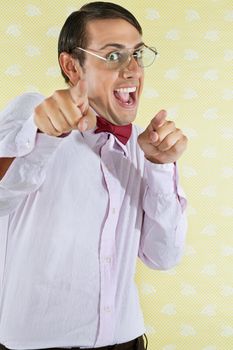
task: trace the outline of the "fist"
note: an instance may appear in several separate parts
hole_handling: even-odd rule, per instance
[[[150,161],[154,163],[162,164],[167,163],[172,163],[177,161],[187,147],[187,137],[183,134],[181,130],[176,128],[174,121],[167,121],[166,118],[167,114],[165,110],[161,110],[151,121],[149,125],[144,132],[139,135],[138,140],[139,145],[143,151],[146,158]]]
[[[35,108],[34,115],[34,120],[36,125],[40,131],[51,136],[59,136],[65,133],[68,133],[74,129],[77,129],[83,131],[94,128],[96,124],[96,115],[89,105],[86,81],[80,79],[76,86],[74,86],[68,89],[55,91],[52,96],[47,98]]]

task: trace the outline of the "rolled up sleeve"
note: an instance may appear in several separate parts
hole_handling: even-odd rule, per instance
[[[145,191],[143,201],[143,205],[144,215],[140,245],[139,256],[144,263],[150,267],[156,269],[169,269],[178,264],[183,254],[187,227],[187,220],[185,211],[187,204],[185,195],[179,183],[177,164],[154,164],[145,159]]]

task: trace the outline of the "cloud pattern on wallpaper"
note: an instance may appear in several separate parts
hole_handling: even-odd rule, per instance
[[[149,350],[233,350],[233,344],[233,205],[232,199],[233,177],[233,129],[232,125],[233,115],[233,5],[232,0],[204,0],[174,1],[154,0],[143,1],[135,0],[122,1],[117,2],[129,8],[139,19],[142,24],[147,42],[158,48],[159,56],[152,69],[147,71],[140,112],[136,122],[145,127],[158,109],[166,108],[170,119],[183,129],[189,139],[188,150],[179,163],[180,177],[189,199],[188,215],[189,221],[189,229],[184,258],[180,265],[168,271],[154,272],[139,264],[136,278],[145,315],[146,329],[150,342]],[[1,44],[0,76],[2,85],[1,102],[2,109],[8,101],[16,95],[28,91],[36,91],[48,96],[55,90],[65,86],[61,77],[56,55],[56,46],[61,26],[68,15],[86,2],[84,1],[65,0],[59,3],[42,0],[24,2],[10,0],[0,5],[1,21]]]

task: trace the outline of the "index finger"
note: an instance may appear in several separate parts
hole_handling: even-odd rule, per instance
[[[70,89],[70,93],[73,103],[78,107],[81,112],[81,113],[84,117],[87,113],[89,108],[88,91],[87,84],[86,80],[82,79],[80,79],[76,85],[71,88]]]
[[[80,79],[76,85],[71,87],[69,90],[71,95],[71,97],[74,103],[75,104],[79,106],[80,101],[83,101],[88,99],[88,97],[87,84],[85,80],[81,79]]]
[[[70,91],[71,97],[74,103],[81,113],[81,117],[79,120],[77,128],[81,131],[85,131],[85,130],[94,128],[96,125],[96,113],[92,109],[89,104],[87,83],[85,79],[80,79],[76,85],[70,88]]]
[[[166,120],[167,114],[166,110],[160,110],[156,115],[151,121],[150,125],[149,126],[149,131],[155,131],[159,128],[164,124]]]

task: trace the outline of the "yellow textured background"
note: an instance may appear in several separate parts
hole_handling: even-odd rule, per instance
[[[146,71],[146,80],[137,123],[145,127],[158,109],[164,108],[168,110],[170,116],[189,137],[189,148],[179,163],[181,181],[189,199],[189,227],[186,251],[182,264],[167,272],[154,272],[138,263],[137,279],[150,343],[149,350],[233,350],[233,182],[233,154],[232,150],[233,124],[233,0],[159,0],[153,1],[130,0],[117,2],[133,12],[143,25],[145,42],[157,48],[160,54],[156,63]],[[10,98],[27,91],[38,91],[46,95],[51,94],[54,90],[65,86],[60,76],[56,51],[58,34],[62,24],[69,13],[79,8],[85,1],[12,0],[0,1],[0,76],[1,86],[0,109],[4,107]]]

